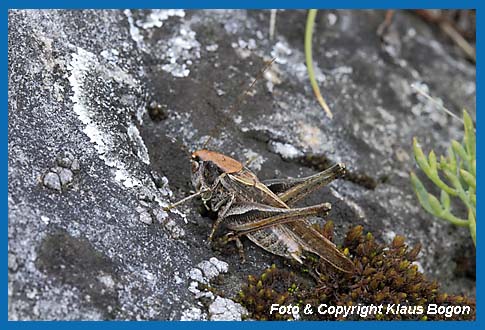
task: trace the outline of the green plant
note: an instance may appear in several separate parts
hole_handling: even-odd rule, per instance
[[[326,113],[330,120],[333,116],[331,111],[326,102],[321,94],[318,84],[316,80],[313,68],[312,49],[312,41],[313,29],[317,11],[316,9],[309,9],[308,13],[305,31],[305,40],[304,44],[306,64],[309,77],[314,93],[319,103]]]
[[[438,217],[458,226],[468,227],[473,241],[476,245],[476,140],[475,131],[472,120],[468,113],[464,110],[463,114],[464,124],[464,136],[462,144],[453,139],[451,145],[448,149],[447,157],[441,156],[439,162],[433,150],[431,150],[427,158],[415,137],[413,140],[413,146],[415,158],[418,165],[430,180],[441,190],[440,199],[427,191],[423,184],[418,178],[415,173],[411,172],[411,182],[420,203],[426,211]],[[451,204],[451,197],[457,198],[463,202],[468,211],[468,215],[467,219],[461,218],[452,213]],[[446,178],[446,182],[442,179]]]

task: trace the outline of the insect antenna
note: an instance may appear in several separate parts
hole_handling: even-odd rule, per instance
[[[190,200],[204,193],[209,191],[209,189],[204,189],[197,192],[182,199],[163,208],[164,211],[168,211]]]
[[[235,102],[229,107],[229,114],[237,110],[243,100],[247,96],[258,80],[260,80],[268,68],[275,62],[276,58],[274,58],[266,63],[265,66],[261,69],[256,77],[245,91],[239,95]],[[163,208],[165,212],[168,211],[210,190],[205,189],[188,196],[182,199]],[[216,133],[219,128],[222,121],[219,120],[215,127],[209,132],[209,136],[203,145],[202,149],[205,149],[211,140],[213,135]],[[191,152],[183,147],[184,151]]]
[[[235,112],[239,107],[242,102],[253,88],[258,80],[260,80],[265,72],[266,72],[271,65],[275,62],[276,58],[274,58],[267,62],[266,62],[265,66],[261,69],[256,77],[245,91],[239,95],[234,103],[228,109],[229,113]],[[206,149],[207,146],[211,140],[213,136],[217,131],[222,121],[219,121],[217,125],[209,132],[209,136],[205,143],[203,145],[202,149]]]

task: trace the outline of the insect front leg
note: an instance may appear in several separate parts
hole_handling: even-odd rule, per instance
[[[222,222],[225,218],[228,211],[232,205],[235,199],[235,195],[231,194],[227,199],[221,200],[216,206],[218,210],[221,206],[221,205],[225,203],[225,205],[219,210],[218,215],[216,221],[213,225],[211,232],[208,238],[208,242],[212,242],[215,233]]]
[[[291,179],[276,179],[263,181],[262,183],[268,187],[272,191],[277,194],[280,199],[288,205],[292,205],[305,197],[314,191],[326,185],[345,174],[345,166],[342,162],[334,165],[326,170],[311,176],[303,178]]]

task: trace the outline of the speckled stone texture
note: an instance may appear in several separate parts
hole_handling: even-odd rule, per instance
[[[247,275],[257,273],[274,262],[285,268],[285,262],[244,240],[247,263],[242,265],[235,247],[213,248],[206,242],[212,221],[193,200],[168,213],[162,207],[191,193],[189,152],[201,147],[210,134],[213,138],[209,147],[244,162],[250,160],[250,166],[261,179],[310,175],[330,162],[345,162],[353,180],[338,180],[310,197],[302,206],[328,201],[334,206],[329,217],[335,222],[337,243],[350,226],[361,224],[379,240],[390,241],[396,234],[405,235],[411,244],[421,242],[424,248],[418,262],[428,277],[438,280],[446,292],[475,296],[475,252],[468,231],[433,218],[420,208],[410,185],[409,171],[415,169],[411,146],[412,136],[417,136],[424,149],[444,153],[450,138],[461,139],[462,126],[409,87],[415,83],[458,115],[464,107],[475,117],[475,67],[440,33],[408,12],[398,12],[384,39],[375,33],[385,14],[381,11],[319,11],[314,36],[314,57],[317,79],[335,118],[328,120],[312,94],[304,63],[303,42],[306,11],[278,11],[274,40],[268,39],[269,11],[218,10],[207,11],[157,10],[62,11],[16,10],[9,12],[9,182],[8,193],[9,221],[9,320],[186,319],[241,319],[245,309],[231,301]],[[276,57],[276,62],[241,102],[235,102],[270,58]],[[200,288],[195,272],[203,282],[217,281],[212,284],[223,297]]]

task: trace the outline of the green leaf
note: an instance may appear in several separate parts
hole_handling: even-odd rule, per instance
[[[469,226],[470,232],[474,245],[476,246],[476,222],[475,217],[472,212],[469,212],[469,216],[468,218],[469,222]]]
[[[449,194],[445,193],[447,192],[443,190],[441,190],[441,195],[440,197],[441,203],[443,207],[446,211],[450,210],[451,201],[450,198]]]
[[[458,193],[461,191],[463,191],[463,187],[461,185],[460,181],[458,177],[455,173],[448,170],[444,170],[443,172],[449,181],[455,189],[457,194]]]
[[[470,197],[469,195],[470,200],[475,207],[476,209],[476,194],[474,190],[470,195]]]
[[[464,140],[468,155],[470,155],[471,159],[475,159],[476,157],[476,135],[475,130],[472,119],[471,118],[466,110],[463,110],[464,127],[465,131]]]
[[[418,178],[412,171],[411,174],[411,183],[420,203],[423,207],[424,209],[430,213],[434,213],[429,203],[428,198],[428,193],[425,188],[421,181]]]
[[[428,194],[428,198],[429,204],[433,212],[432,213],[437,216],[441,216],[444,211],[438,199],[433,195],[429,193]]]
[[[430,167],[431,173],[436,174],[437,174],[437,159],[435,154],[433,150],[431,150],[428,157],[429,161],[429,165]]]
[[[454,151],[453,153],[453,148],[450,146],[448,149],[448,166],[450,171],[455,172],[456,172],[457,168],[456,165],[457,167],[456,157]]]
[[[419,167],[427,174],[430,172],[430,167],[427,161],[427,159],[418,143],[417,138],[413,138],[413,148],[416,161]]]
[[[452,140],[452,147],[454,151],[461,159],[463,161],[467,163],[469,163],[469,157],[466,152],[463,146],[458,141],[454,140]]]
[[[469,172],[463,169],[460,169],[460,173],[462,178],[468,186],[474,188],[472,189],[476,189],[476,178]]]

